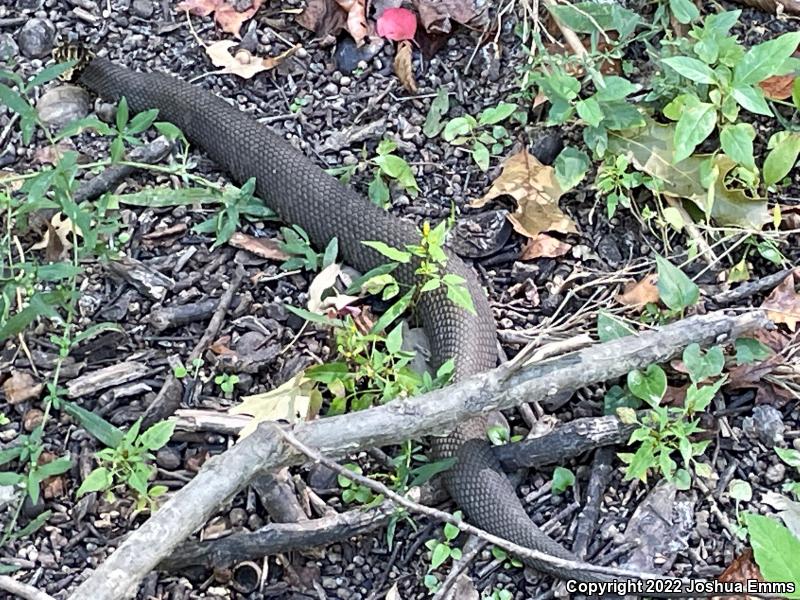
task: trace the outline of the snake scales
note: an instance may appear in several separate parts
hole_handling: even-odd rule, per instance
[[[360,242],[377,239],[395,247],[418,242],[419,234],[412,224],[389,214],[323,171],[283,139],[211,93],[167,75],[136,72],[102,58],[92,58],[80,73],[80,83],[105,99],[116,101],[125,96],[133,113],[157,107],[160,119],[174,124],[239,184],[251,177],[256,177],[256,194],[285,221],[303,226],[316,246],[324,247],[330,239],[337,236],[342,257],[352,266],[364,272],[386,262],[383,257]],[[562,558],[575,558],[532,523],[486,441],[486,418],[475,418],[460,425],[451,435],[432,441],[437,458],[456,456],[456,465],[445,474],[446,487],[456,503],[475,525],[518,544]],[[495,367],[497,358],[495,326],[487,298],[472,270],[451,253],[446,269],[464,278],[474,301],[476,316],[451,303],[442,289],[424,295],[418,310],[431,343],[434,362],[440,364],[450,358],[454,359],[456,380]],[[561,578],[585,580],[599,579],[582,571],[556,567],[544,562],[528,560],[530,567]],[[413,281],[413,267],[403,267],[396,276],[407,285]]]

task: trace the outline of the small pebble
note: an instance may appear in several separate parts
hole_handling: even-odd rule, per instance
[[[784,480],[786,473],[786,466],[782,463],[777,463],[768,467],[765,473],[765,478],[768,483],[775,484],[782,482]]]
[[[131,6],[131,10],[134,15],[144,19],[148,19],[153,15],[154,9],[153,4],[151,0],[134,0]]]
[[[30,20],[20,29],[17,40],[17,43],[22,54],[29,58],[43,58],[49,55],[53,47],[56,32],[52,22],[46,19],[35,18]]]
[[[7,62],[16,56],[19,51],[18,46],[13,37],[9,33],[0,34],[0,62]]]
[[[173,470],[178,469],[181,465],[181,456],[180,452],[168,446],[167,447],[160,448],[156,454],[156,462],[159,467],[168,470]]]

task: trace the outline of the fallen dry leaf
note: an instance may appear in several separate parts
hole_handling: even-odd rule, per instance
[[[237,353],[229,347],[231,342],[231,335],[224,335],[213,342],[209,347],[210,351],[217,355],[224,356],[237,356]]]
[[[739,582],[745,585],[750,581],[754,580],[759,581],[764,581],[759,568],[753,559],[752,550],[748,548],[741,554],[734,559],[718,578],[719,582]],[[711,600],[750,600],[754,596],[744,595],[737,596],[713,596]]]
[[[646,276],[641,280],[627,285],[623,293],[618,295],[617,299],[621,304],[631,306],[643,306],[649,303],[658,303],[660,299],[659,293],[657,288],[658,274],[652,273]]]
[[[297,22],[303,27],[314,32],[317,37],[334,36],[338,35],[345,27],[347,19],[347,14],[335,0],[308,0],[306,7],[296,18]]]
[[[266,259],[278,261],[285,261],[291,257],[282,250],[280,242],[274,239],[262,238],[258,238],[238,232],[235,232],[227,243],[236,248],[245,250]]]
[[[537,258],[553,258],[565,255],[569,252],[572,247],[571,245],[555,238],[544,233],[540,233],[534,238],[528,241],[523,250],[520,260],[529,260]]]
[[[597,63],[594,67],[600,70],[601,73],[607,75],[619,75],[622,71],[622,63],[620,59],[604,58]],[[583,65],[583,59],[577,59],[573,61],[567,61],[564,66],[565,71],[569,74],[579,78],[584,76],[585,72]],[[550,43],[545,46],[549,55],[570,56],[574,56],[574,52],[562,43]],[[596,44],[596,51],[598,56],[602,56],[603,52],[610,54],[613,48],[612,43],[601,39]],[[579,40],[587,51],[592,51],[592,41],[590,37],[583,37]],[[613,32],[609,32],[612,38],[618,37]]]
[[[416,9],[425,30],[429,32],[450,33],[452,29],[451,20],[476,30],[483,30],[489,23],[489,3],[481,0],[414,0],[413,4]]]
[[[772,76],[760,82],[759,85],[767,97],[772,99],[783,100],[787,99],[792,95],[792,91],[795,75],[791,74],[779,75]]]
[[[575,223],[560,210],[558,203],[562,191],[557,181],[553,167],[543,165],[532,155],[525,149],[505,160],[501,174],[493,183],[489,191],[481,198],[469,203],[474,207],[482,207],[489,201],[500,196],[507,195],[512,196],[517,202],[517,210],[507,216],[517,232],[529,238],[534,238],[544,231],[556,231],[562,233],[573,233],[577,231]]]
[[[366,0],[337,0],[338,3],[347,13],[346,23],[347,29],[359,47],[363,44],[368,32],[366,14]]]
[[[22,403],[26,401],[35,399],[39,397],[43,388],[42,383],[36,383],[32,375],[25,371],[11,370],[11,376],[3,383],[3,388],[6,400],[9,404],[14,405]]]
[[[416,32],[417,22],[415,14],[404,8],[386,8],[377,20],[377,31],[378,35],[394,41],[412,40]]]
[[[41,240],[35,244],[31,246],[31,250],[37,250],[44,249],[47,261],[56,261],[61,259],[64,252],[72,248],[73,244],[72,239],[74,235],[82,236],[80,229],[76,226],[74,226],[69,218],[61,213],[57,213],[53,215]]]
[[[394,60],[394,69],[404,88],[412,93],[417,93],[417,87],[413,72],[412,51],[412,46],[410,41],[406,40],[398,43],[397,51]]]
[[[340,294],[334,289],[332,294],[325,295],[325,293],[333,288],[342,273],[341,267],[335,263],[325,268],[317,274],[310,284],[308,292],[309,296],[307,307],[309,311],[321,314],[328,314],[332,317],[339,315],[341,311],[360,298],[359,297],[345,294]]]
[[[262,4],[263,0],[251,0],[250,8],[240,12],[233,6],[227,3],[223,0],[185,0],[178,4],[176,8],[198,16],[209,16],[213,11],[215,21],[219,24],[222,30],[238,37],[242,24],[246,21],[253,17]]]
[[[800,318],[800,298],[795,289],[795,273],[793,271],[779,284],[765,300],[760,307],[767,311],[767,315],[774,323],[784,323],[793,333]]]
[[[230,48],[237,45],[233,40],[221,40],[205,47],[206,52],[214,65],[221,68],[220,73],[227,73],[234,74],[245,79],[251,78],[258,73],[274,68],[282,61],[293,54],[300,46],[295,46],[275,57],[260,58],[243,49],[239,49],[234,56],[229,52]]]
[[[312,397],[320,393],[314,389],[315,384],[300,372],[279,387],[271,391],[254,395],[244,396],[240,404],[229,409],[230,414],[244,414],[254,417],[240,432],[240,438],[245,437],[254,431],[261,421],[275,421],[282,420],[291,423],[306,420],[314,416],[317,399]]]

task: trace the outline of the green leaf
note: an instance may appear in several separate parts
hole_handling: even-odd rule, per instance
[[[391,354],[397,354],[402,348],[402,324],[398,324],[386,337],[385,340],[386,350]]]
[[[449,121],[444,128],[443,135],[445,141],[451,142],[457,137],[467,135],[473,130],[477,123],[473,117],[466,115],[468,116],[457,117]]]
[[[590,126],[597,127],[602,122],[604,115],[599,103],[595,98],[591,97],[584,100],[580,100],[576,103],[575,107],[578,114],[583,121]]]
[[[616,3],[604,3],[588,1],[563,4],[548,4],[546,9],[561,22],[577,33],[600,33],[610,30],[617,30],[623,38],[634,31],[641,19],[637,13],[627,9]]]
[[[4,105],[21,116],[27,116],[35,119],[36,115],[36,111],[25,98],[10,88],[0,83],[0,105]]]
[[[724,152],[739,164],[754,169],[755,165],[753,153],[753,141],[756,135],[754,127],[748,123],[739,123],[735,124],[728,124],[723,127],[720,133],[720,142]]]
[[[149,450],[157,450],[163,447],[169,440],[173,434],[176,422],[171,420],[167,421],[165,420],[154,424],[139,436],[139,444],[143,447]]]
[[[103,467],[99,467],[91,472],[82,483],[77,492],[77,498],[87,493],[98,491],[103,491],[111,487],[113,482],[110,471]]]
[[[706,64],[696,59],[685,56],[676,56],[662,59],[662,62],[677,72],[682,76],[695,83],[706,84],[714,84],[717,80],[716,73]]]
[[[154,122],[158,115],[158,109],[153,109],[144,111],[136,115],[127,126],[125,130],[126,134],[131,135],[136,135],[148,129]]]
[[[332,319],[324,315],[317,314],[302,308],[296,307],[291,305],[285,304],[285,308],[294,314],[306,320],[327,326],[334,327],[340,327],[344,326],[344,321],[337,319]]]
[[[479,141],[475,141],[471,151],[471,156],[480,169],[484,172],[488,170],[490,163],[490,153],[487,147]]]
[[[458,460],[454,457],[444,459],[425,464],[415,468],[412,471],[414,477],[409,485],[410,488],[424,484],[438,474],[446,471],[453,467]]]
[[[371,329],[371,333],[379,333],[385,330],[392,323],[403,314],[410,305],[413,298],[414,290],[413,288],[392,305],[378,320]]]
[[[381,169],[381,171],[390,177],[398,180],[411,171],[410,167],[404,159],[398,156],[391,154],[377,156],[374,160],[375,164]]]
[[[159,133],[165,137],[170,140],[174,140],[184,138],[182,131],[175,125],[168,122],[160,121],[153,124],[155,128]]]
[[[722,350],[719,346],[713,346],[705,353],[696,342],[685,347],[682,357],[683,362],[689,373],[691,379],[695,384],[720,374],[724,367],[724,356]]]
[[[0,486],[12,486],[17,485],[23,481],[24,479],[23,475],[17,473],[11,472],[0,472]]]
[[[771,349],[757,339],[749,338],[737,338],[735,341],[736,359],[738,365],[747,364],[765,360],[774,354]]]
[[[601,310],[598,315],[597,326],[598,339],[602,342],[606,342],[623,337],[631,335],[635,333],[632,329],[621,320],[607,312]]]
[[[118,447],[122,440],[124,435],[121,430],[98,415],[85,409],[71,401],[65,401],[62,407],[65,412],[76,419],[90,434],[101,442],[107,447],[112,448]]]
[[[690,0],[669,0],[670,10],[679,23],[684,24],[688,24],[699,18],[700,14],[698,9],[694,3]]]
[[[411,262],[411,254],[408,252],[394,248],[380,241],[363,241],[362,244],[373,249],[393,261],[405,264]]]
[[[795,468],[800,469],[800,450],[792,449],[786,449],[775,447],[774,449],[777,454],[781,460],[785,462],[786,464]]]
[[[782,137],[780,140],[768,154],[764,162],[763,169],[764,183],[768,186],[772,185],[780,181],[789,174],[797,161],[800,150],[800,134],[796,133],[792,133]]]
[[[777,38],[757,45],[750,48],[734,68],[733,80],[735,84],[756,84],[773,75],[782,74],[781,68],[785,61],[789,59],[800,43],[800,32],[790,32],[782,35]]]
[[[29,90],[55,79],[68,70],[76,65],[77,61],[73,60],[70,60],[63,63],[55,64],[45,68],[38,73],[27,83],[26,88]]]
[[[446,540],[451,541],[457,538],[461,530],[455,525],[451,523],[445,523],[443,529],[444,536]]]
[[[656,260],[659,279],[657,285],[661,301],[672,310],[680,311],[695,304],[699,298],[699,287],[679,269],[663,258],[657,255]]]
[[[116,125],[117,131],[121,133],[124,131],[129,119],[129,111],[127,99],[124,96],[120,101],[117,109],[116,116]]]
[[[24,539],[36,532],[47,522],[52,515],[52,510],[46,510],[28,523],[25,527],[13,533],[10,537],[10,539]]]
[[[368,187],[368,196],[372,203],[382,208],[386,208],[388,206],[390,198],[390,191],[388,186],[381,175],[379,170],[376,170],[375,174]]]
[[[572,146],[566,146],[557,156],[554,164],[556,176],[561,188],[565,192],[573,188],[585,177],[586,173],[591,165],[591,161],[588,155]]]
[[[748,502],[752,500],[752,488],[748,482],[740,479],[732,479],[728,486],[728,492],[733,499],[744,502]]]
[[[637,397],[643,400],[652,406],[658,406],[666,391],[667,387],[667,381],[666,374],[660,366],[653,364],[648,366],[645,371],[635,370],[629,373],[627,377],[627,385],[631,392]]]
[[[19,458],[22,451],[22,446],[13,446],[5,449],[0,449],[0,466]]]
[[[82,272],[81,268],[69,262],[60,262],[41,265],[37,268],[36,273],[38,278],[43,281],[58,281],[72,277]]]
[[[632,83],[627,79],[617,76],[610,75],[604,77],[602,82],[596,82],[597,91],[593,96],[597,101],[604,102],[617,101],[622,100],[631,94],[636,92],[641,89],[640,85]]]
[[[684,110],[675,128],[675,154],[674,158],[675,162],[679,162],[691,156],[695,148],[712,133],[716,125],[716,110],[713,104],[701,102]]]
[[[435,569],[442,565],[450,556],[450,547],[445,544],[441,543],[437,543],[432,552],[431,557],[431,569]]]
[[[442,86],[437,90],[437,94],[433,101],[426,117],[426,120],[423,126],[423,133],[430,138],[434,137],[440,133],[443,127],[441,120],[444,115],[449,111],[449,99],[447,89]]]
[[[330,241],[326,247],[323,257],[322,262],[322,268],[328,267],[336,261],[338,254],[338,238],[334,237]]]
[[[564,492],[570,486],[574,485],[575,477],[571,470],[559,466],[554,469],[552,484],[552,491],[557,494]]]
[[[764,94],[760,87],[756,87],[740,84],[733,87],[732,94],[737,103],[745,109],[752,113],[772,117],[773,115],[765,99]]]
[[[517,109],[517,105],[513,103],[500,102],[496,107],[490,108],[483,111],[479,116],[478,124],[485,125],[493,125],[502,121],[511,116]]]
[[[447,298],[457,306],[464,309],[473,315],[477,315],[474,305],[473,300],[468,288],[464,285],[451,285],[447,284]]]
[[[65,457],[60,457],[48,463],[36,466],[37,475],[42,479],[64,473],[70,469],[72,462],[69,456],[63,456]]]
[[[794,584],[794,592],[788,593],[785,597],[796,599],[800,598],[800,563],[797,559],[800,554],[800,539],[793,535],[788,528],[771,518],[750,513],[746,513],[744,517],[755,559],[765,580],[773,582],[790,582]]]

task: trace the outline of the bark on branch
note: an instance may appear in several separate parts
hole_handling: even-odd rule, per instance
[[[766,327],[769,322],[763,312],[755,311],[734,317],[718,312],[683,320],[655,331],[593,346],[574,353],[510,371],[502,368],[478,375],[452,386],[414,398],[394,401],[362,412],[323,419],[295,426],[294,434],[303,443],[329,456],[337,457],[366,447],[393,444],[426,435],[441,435],[453,429],[461,420],[494,410],[509,408],[535,398],[542,398],[620,376],[653,363],[662,363],[678,355],[691,342],[703,345],[725,343],[756,329]],[[140,581],[181,542],[189,536],[211,516],[218,505],[235,494],[260,472],[304,462],[305,456],[285,444],[270,426],[264,426],[223,454],[209,460],[195,478],[170,498],[159,511],[129,536],[105,562],[72,593],[71,600],[110,600],[134,595]]]

